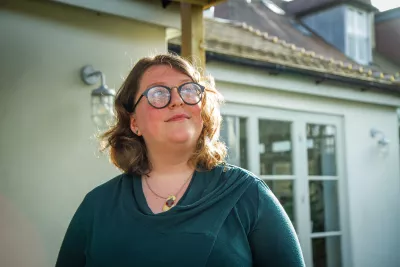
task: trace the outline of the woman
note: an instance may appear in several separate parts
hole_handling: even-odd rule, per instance
[[[116,125],[102,136],[110,150],[111,160],[123,173],[88,193],[71,221],[60,250],[56,267],[101,266],[230,266],[278,266],[293,267],[304,266],[300,245],[290,221],[279,203],[264,183],[248,171],[224,163],[226,152],[224,144],[219,141],[221,116],[219,110],[221,98],[211,79],[201,76],[196,69],[180,57],[169,54],[143,58],[133,68],[117,95],[115,102],[117,117]]]

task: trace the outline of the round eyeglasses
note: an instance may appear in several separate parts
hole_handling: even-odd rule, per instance
[[[160,109],[164,108],[170,104],[171,100],[171,93],[173,88],[177,88],[178,93],[184,103],[188,105],[194,105],[198,104],[201,100],[204,92],[205,87],[197,83],[193,82],[188,82],[176,87],[171,88],[166,86],[160,85],[154,86],[147,89],[142,93],[138,100],[133,107],[132,111],[134,111],[136,107],[144,95],[147,98],[148,102],[151,106],[155,108]]]

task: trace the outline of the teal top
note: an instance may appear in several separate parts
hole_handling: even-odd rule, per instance
[[[229,165],[220,165],[209,171],[196,171],[185,193],[175,207],[166,212],[155,214],[148,207],[143,191],[140,177],[124,174],[118,176],[89,192],[77,210],[68,228],[59,252],[56,267],[77,267],[86,266],[90,267],[175,266],[188,266],[195,267],[212,266],[225,267],[269,266],[300,267],[305,266],[298,240],[290,220],[273,194],[263,181],[243,169]]]

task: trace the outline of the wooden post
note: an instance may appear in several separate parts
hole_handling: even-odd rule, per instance
[[[180,14],[181,12],[181,27],[182,31],[181,40],[181,56],[187,59],[201,69],[203,73],[205,69],[205,60],[204,37],[203,12],[203,7],[199,5],[194,5],[187,3],[181,3]]]

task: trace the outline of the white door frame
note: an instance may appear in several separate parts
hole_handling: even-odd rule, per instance
[[[344,120],[341,116],[289,110],[229,103],[224,106],[221,111],[223,115],[235,116],[247,118],[247,145],[248,169],[262,179],[267,177],[260,175],[259,130],[258,123],[259,119],[265,119],[291,122],[292,144],[293,144],[292,151],[293,175],[277,176],[266,176],[270,179],[294,179],[294,197],[296,229],[300,241],[307,266],[313,267],[311,237],[328,236],[336,233],[326,233],[322,234],[316,233],[311,234],[309,194],[308,185],[309,178],[308,173],[306,127],[308,123],[315,124],[332,125],[336,127],[336,175],[338,182],[338,191],[341,243],[342,267],[351,267],[351,251],[348,215],[347,180],[345,179],[344,134]],[[325,181],[330,177],[318,177]]]

